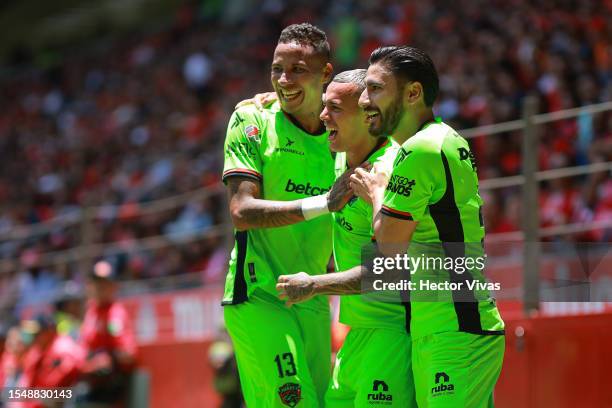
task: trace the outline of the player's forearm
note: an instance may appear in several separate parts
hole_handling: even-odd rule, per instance
[[[302,200],[297,200],[285,202],[281,201],[272,201],[252,198],[243,202],[237,210],[232,213],[234,224],[238,230],[245,230],[255,228],[270,228],[291,225],[305,220],[301,204]]]
[[[346,271],[327,274],[314,276],[314,293],[324,295],[342,295],[357,294],[361,293],[362,285],[361,286],[362,278],[365,273],[364,267],[360,265]]]
[[[372,224],[374,236],[378,238],[380,232],[382,216],[381,210],[383,201],[383,196],[376,196],[372,198],[372,205],[373,209],[372,213],[373,215]]]

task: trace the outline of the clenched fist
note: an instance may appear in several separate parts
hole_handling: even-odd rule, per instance
[[[311,298],[315,295],[314,290],[315,286],[315,282],[312,276],[304,272],[300,272],[292,275],[280,275],[277,282],[276,288],[279,293],[279,298],[282,300],[286,300],[287,306],[305,301]]]

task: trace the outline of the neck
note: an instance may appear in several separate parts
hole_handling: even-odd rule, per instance
[[[366,134],[364,138],[360,139],[364,142],[358,144],[352,149],[348,151],[346,155],[348,167],[353,167],[357,166],[361,164],[366,160],[368,156],[381,140],[380,138],[376,138]]]
[[[425,107],[416,112],[415,114],[409,114],[405,113],[402,117],[398,126],[393,134],[394,139],[401,145],[408,139],[418,132],[423,125],[430,121],[434,120],[433,112],[431,108]]]
[[[308,110],[306,113],[298,112],[291,114],[285,112],[286,115],[292,120],[295,125],[299,127],[306,132],[310,134],[319,134],[324,132],[324,126],[322,122],[319,117],[322,110],[322,103],[314,109]]]

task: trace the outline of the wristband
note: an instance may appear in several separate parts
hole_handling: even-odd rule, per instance
[[[329,213],[326,193],[321,195],[319,195],[303,199],[301,205],[302,213],[305,220],[310,220],[319,216]]]

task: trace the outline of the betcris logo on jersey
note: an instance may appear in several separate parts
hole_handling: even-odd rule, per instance
[[[305,184],[301,184],[290,179],[289,179],[286,185],[285,191],[287,192],[307,195],[310,196],[314,196],[326,193],[330,190],[329,188],[319,187],[321,186],[311,185],[309,181]]]

